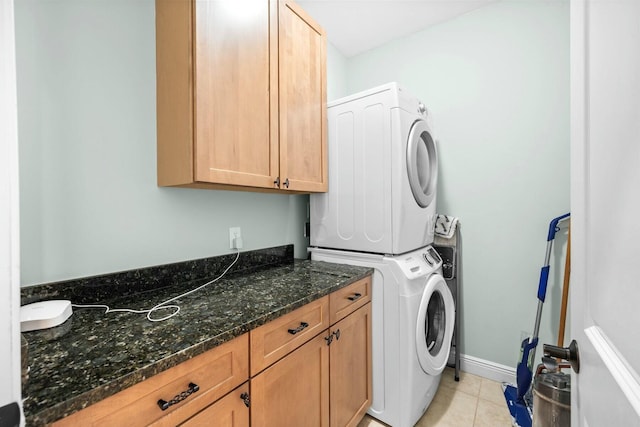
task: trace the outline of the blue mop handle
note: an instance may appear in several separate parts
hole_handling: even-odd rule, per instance
[[[569,217],[571,213],[567,213],[554,219],[550,222],[547,243],[547,247],[544,265],[541,270],[537,297],[541,303],[545,301],[550,266],[549,263],[550,259],[552,242],[554,240],[556,232],[559,231],[558,224]]]
[[[559,229],[557,224],[570,216],[570,213],[567,213],[565,214],[553,219],[550,223],[547,241],[550,241],[554,239],[556,233]]]
[[[545,265],[545,266],[541,268],[538,291],[537,298],[538,296],[539,301],[543,303],[545,301],[550,267],[549,265]]]

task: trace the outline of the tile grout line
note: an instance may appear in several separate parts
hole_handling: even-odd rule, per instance
[[[473,426],[474,427],[476,427],[476,421],[478,413],[479,403],[480,398],[479,395],[476,399],[476,404],[474,413]]]

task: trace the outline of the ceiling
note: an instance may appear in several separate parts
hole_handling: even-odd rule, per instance
[[[451,19],[497,0],[296,0],[300,5],[325,29],[329,42],[347,57],[356,55],[395,39]]]

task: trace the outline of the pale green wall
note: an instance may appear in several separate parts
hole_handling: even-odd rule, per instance
[[[297,257],[306,257],[306,240],[303,236],[303,225],[307,216],[307,196],[296,196],[237,192],[162,188],[156,186],[155,17],[154,0],[21,0],[16,2],[21,200],[21,271],[23,284],[27,285],[228,253],[228,226],[241,226],[245,250],[295,243]]]
[[[329,102],[338,98],[348,95],[347,82],[347,60],[331,43],[327,43],[327,99]]]
[[[464,244],[462,306],[462,353],[514,367],[519,355],[521,331],[532,332],[535,317],[538,276],[544,259],[548,221],[569,210],[569,2],[507,1],[489,5],[442,24],[349,59],[347,66],[350,93],[390,81],[397,81],[419,97],[433,112],[435,134],[439,142],[440,177],[438,192],[438,212],[460,217]],[[541,342],[556,342],[566,232],[558,235],[541,334]]]
[[[306,257],[306,241],[301,230],[307,215],[307,196],[158,188],[155,183],[155,37],[153,0],[22,0],[16,3],[20,150],[22,279],[26,285],[227,253],[228,226],[242,226],[245,250],[294,243],[297,257]],[[463,353],[514,367],[518,355],[520,332],[532,330],[539,270],[543,260],[548,220],[569,208],[569,116],[568,2],[500,2],[347,60],[331,44],[328,48],[328,100],[395,79],[422,98],[433,112],[440,157],[439,211],[461,217],[464,237]],[[560,249],[555,254],[542,332],[543,342],[554,342],[563,262]]]

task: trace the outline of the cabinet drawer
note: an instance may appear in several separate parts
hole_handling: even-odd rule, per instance
[[[329,306],[329,297],[325,296],[294,311],[278,318],[250,332],[251,358],[251,376],[253,376],[312,338],[322,331],[328,328],[329,324],[328,310]]]
[[[371,276],[369,276],[330,294],[330,323],[333,324],[371,301]]]
[[[145,426],[155,422],[159,425],[173,425],[190,417],[247,380],[248,376],[248,333],[206,352],[133,386],[57,422],[53,426],[113,426],[117,425],[138,426]],[[190,383],[198,384],[199,389],[184,400],[171,406],[163,411],[158,404],[159,399],[169,401],[189,388]]]

